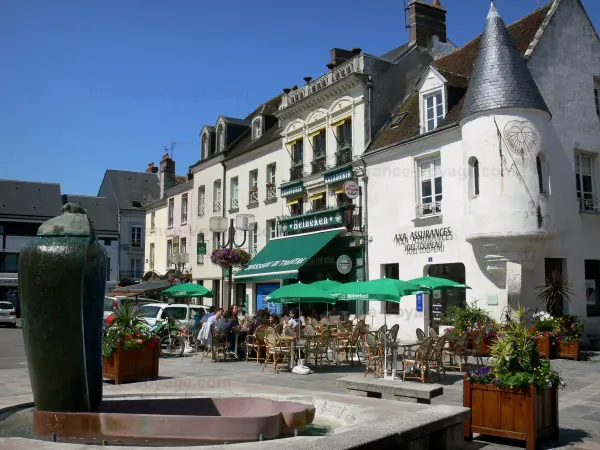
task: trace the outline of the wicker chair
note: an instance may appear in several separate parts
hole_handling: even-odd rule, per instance
[[[432,337],[434,340],[438,338],[438,334],[437,333],[434,329],[433,327],[429,327],[429,337]]]
[[[484,333],[477,333],[474,339],[473,338],[472,348],[465,348],[465,363],[468,363],[468,356],[475,358],[476,364],[479,369],[483,364],[483,358],[481,354],[481,351],[484,337]]]
[[[466,360],[467,356],[468,345],[470,334],[464,333],[455,341],[454,345],[444,350],[444,357],[449,359],[451,361],[449,363],[445,363],[445,368],[450,368],[459,370],[462,374],[463,364],[463,360],[467,361]],[[457,361],[454,364],[453,361]]]
[[[355,328],[350,338],[345,341],[344,346],[340,349],[345,353],[346,359],[344,360],[353,365],[354,361],[354,355],[357,359],[360,366],[361,363],[359,350],[362,350],[361,339],[361,334],[359,329]]]
[[[423,342],[426,338],[427,337],[422,329],[418,328],[416,330],[417,341],[419,342]]]
[[[367,333],[365,339],[365,350],[366,370],[364,376],[366,377],[367,374],[372,365],[374,365],[372,369],[375,377],[381,373],[382,369],[381,367],[382,363],[382,355],[377,337],[374,333]]]
[[[267,325],[261,325],[255,330],[254,334],[247,336],[246,341],[246,361],[255,360],[258,364],[261,358],[261,353],[263,353],[266,348],[264,340],[265,334],[267,330]],[[252,353],[255,353],[255,358],[251,357]]]
[[[411,358],[406,357],[404,360],[403,377],[404,380],[409,379],[416,379],[424,383],[427,374],[429,370],[429,364],[433,347],[433,339],[430,337],[424,340],[416,352],[415,356]],[[410,368],[410,373],[418,372],[419,376],[411,375],[407,375],[407,369]]]
[[[433,349],[430,355],[429,362],[429,368],[434,368],[438,376],[438,380],[441,380],[440,369],[446,379],[444,356],[446,340],[446,336],[441,336],[434,344]],[[433,341],[434,338],[431,335],[430,337]]]
[[[277,334],[273,328],[268,328],[265,333],[266,357],[262,369],[263,373],[270,359],[273,362],[275,374],[279,372],[279,364],[283,362],[289,362],[291,352],[289,347],[286,342],[281,340],[281,337]]]
[[[227,357],[227,335],[218,333],[216,328],[213,324],[210,329],[212,344],[203,354],[201,361],[203,361],[204,357],[208,354],[210,354],[213,362],[215,362],[218,360],[225,360]],[[219,358],[219,355],[222,355],[222,358]]]
[[[315,336],[315,338],[310,340],[306,348],[307,362],[310,362],[311,355],[313,357],[315,366],[321,368],[323,364],[323,357],[327,362],[330,366],[330,361],[328,357],[328,353],[330,345],[331,331],[325,330],[319,335]]]

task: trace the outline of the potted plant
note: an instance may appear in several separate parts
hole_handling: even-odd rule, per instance
[[[554,333],[556,337],[556,353],[559,358],[573,359],[579,362],[580,358],[580,346],[581,334],[584,329],[584,323],[578,317],[571,315],[566,315],[555,319],[555,326]]]
[[[231,249],[227,248],[220,248],[215,250],[211,254],[211,262],[220,267],[226,269],[230,269],[233,267],[238,267],[242,268],[247,266],[251,259],[251,255],[246,250],[239,248],[235,248]]]
[[[543,311],[533,314],[534,324],[530,329],[531,334],[536,338],[537,347],[541,357],[551,359],[555,358],[556,348],[554,336],[555,320],[549,313]]]
[[[483,333],[484,337],[481,350],[484,356],[489,354],[489,348],[495,337],[498,325],[489,314],[489,312],[479,307],[476,302],[474,302],[463,307],[457,306],[448,307],[442,316],[442,322],[453,327],[453,333],[458,336],[468,332],[472,335],[471,344],[477,333]]]
[[[113,379],[115,384],[120,384],[124,381],[135,380],[145,378],[158,379],[159,357],[158,339],[154,336],[139,314],[134,309],[131,303],[125,302],[123,306],[115,311],[115,317],[111,325],[106,332],[103,341],[103,377]]]
[[[553,317],[559,317],[563,316],[564,306],[565,302],[570,302],[573,295],[572,284],[565,279],[560,271],[556,270],[551,273],[550,277],[546,279],[546,284],[542,286],[536,286],[536,296],[537,300],[543,303],[547,312]]]
[[[515,317],[506,316],[491,350],[492,357],[487,366],[466,374],[463,383],[463,406],[471,408],[471,416],[464,424],[464,435],[467,440],[472,439],[473,433],[477,433],[526,441],[526,449],[534,450],[540,440],[558,438],[558,389],[565,386],[559,374],[552,369],[548,359],[540,358],[535,339],[531,334],[527,325],[526,309],[519,307]]]

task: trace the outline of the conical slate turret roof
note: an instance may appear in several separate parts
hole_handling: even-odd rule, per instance
[[[485,27],[480,44],[479,50],[470,79],[461,116],[463,118],[477,113],[506,107],[536,109],[550,112],[527,66],[492,1]]]

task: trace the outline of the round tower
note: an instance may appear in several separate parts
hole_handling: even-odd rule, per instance
[[[546,196],[547,188],[547,176],[544,172],[545,163],[549,155],[544,154],[554,133],[550,124],[551,114],[526,64],[492,1],[465,98],[460,122],[465,161],[469,169],[469,232],[467,238],[475,247],[514,248],[521,252],[536,251],[549,237],[549,232]]]

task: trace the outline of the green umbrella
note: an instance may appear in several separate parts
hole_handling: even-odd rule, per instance
[[[337,281],[327,279],[325,280],[318,281],[311,283],[310,282],[310,286],[316,287],[325,291],[330,291],[343,284]]]
[[[350,301],[354,300],[377,301],[389,301],[399,303],[402,296],[398,288],[391,283],[376,283],[372,281],[363,282],[358,281],[356,282],[347,283],[330,290],[331,293],[336,296],[338,300]]]
[[[305,284],[301,282],[284,286],[274,291],[265,298],[265,300],[277,303],[288,304],[292,303],[296,304],[303,303],[329,303],[334,304],[336,301],[333,295],[310,284]]]
[[[470,287],[464,284],[458,283],[448,279],[428,276],[409,280],[409,283],[419,286],[421,289],[425,289],[429,291],[443,289],[462,288],[471,289]]]
[[[174,285],[163,291],[160,294],[165,297],[170,298],[202,297],[207,297],[212,298],[214,293],[210,290],[201,285],[193,283],[182,283]]]

